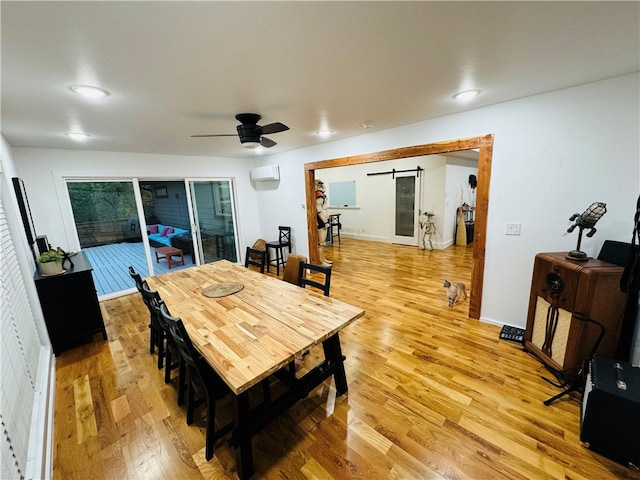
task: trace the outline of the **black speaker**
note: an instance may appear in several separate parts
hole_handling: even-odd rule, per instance
[[[595,355],[587,364],[587,374],[581,409],[580,439],[584,446],[610,459],[636,470],[640,469],[640,369],[627,363]]]

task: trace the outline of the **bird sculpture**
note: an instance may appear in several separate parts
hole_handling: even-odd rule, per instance
[[[578,239],[576,249],[571,251],[567,254],[567,258],[580,261],[586,261],[588,257],[585,252],[580,251],[583,230],[588,229],[586,236],[590,238],[597,232],[595,225],[598,221],[606,212],[606,204],[602,202],[594,202],[581,214],[575,213],[568,219],[574,223],[567,229],[567,233],[570,233],[574,231],[576,227],[579,229]]]

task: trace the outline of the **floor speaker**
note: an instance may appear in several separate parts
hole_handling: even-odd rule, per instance
[[[586,380],[581,408],[580,439],[584,446],[606,457],[640,471],[640,368],[634,367],[627,363],[596,355],[588,362]]]
[[[524,345],[526,349],[551,369],[564,374],[565,378],[576,378],[579,371],[596,346],[601,355],[615,356],[626,300],[625,294],[620,291],[619,284],[623,267],[589,257],[585,262],[568,259],[564,253],[538,253],[535,258]]]

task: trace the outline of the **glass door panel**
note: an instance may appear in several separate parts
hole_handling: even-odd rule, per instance
[[[196,233],[196,246],[200,263],[209,263],[222,259],[226,259],[235,263],[239,258],[233,186],[232,180],[212,180],[208,181],[189,181],[191,204],[193,214],[192,221],[192,231]]]
[[[156,275],[179,269],[186,268],[195,264],[195,259],[185,184],[184,181],[159,180],[140,180],[139,184],[148,240],[150,246],[152,263]],[[166,258],[167,253],[160,249],[170,247],[181,251]]]
[[[418,213],[416,207],[419,197],[419,179],[413,175],[408,176],[397,176],[395,179],[395,186],[394,231],[393,242],[395,243],[414,246],[418,244],[417,226],[418,224]]]
[[[129,289],[135,286],[127,269],[131,265],[144,277],[150,275],[140,225],[132,181],[73,181],[67,180],[67,187],[70,199],[77,233],[81,249],[87,254],[93,268],[93,275],[98,295],[102,296]]]

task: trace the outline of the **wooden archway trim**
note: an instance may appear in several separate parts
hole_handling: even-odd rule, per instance
[[[488,135],[406,147],[359,155],[312,162],[305,164],[305,178],[309,256],[312,263],[319,263],[315,192],[315,170],[369,163],[434,154],[441,154],[464,150],[479,149],[478,162],[478,172],[476,196],[476,203],[470,300],[469,309],[469,318],[480,319],[485,257],[486,233],[489,202],[489,192],[493,145],[494,138],[492,134]]]

